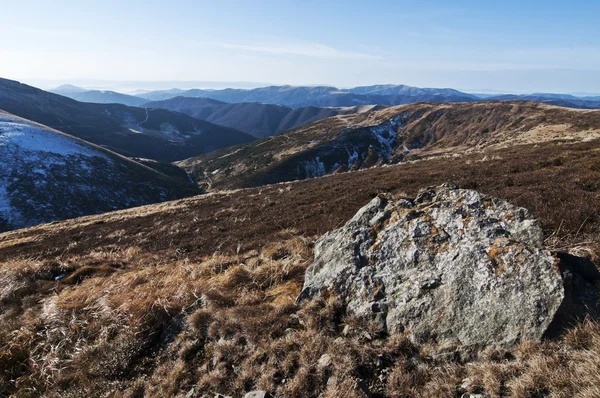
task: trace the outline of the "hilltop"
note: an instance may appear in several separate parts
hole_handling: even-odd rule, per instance
[[[88,90],[79,88],[79,87],[67,85],[63,85],[54,90],[50,90],[50,92],[68,97],[81,102],[100,103],[106,104],[115,103],[131,106],[141,106],[147,102],[147,100],[136,96],[119,93],[114,91],[104,90]]]

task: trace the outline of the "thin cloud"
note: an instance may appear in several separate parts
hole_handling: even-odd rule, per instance
[[[295,43],[270,45],[254,44],[212,43],[216,46],[227,49],[262,53],[280,55],[297,55],[318,58],[343,59],[382,59],[381,56],[365,53],[341,51],[330,46],[318,43]]]

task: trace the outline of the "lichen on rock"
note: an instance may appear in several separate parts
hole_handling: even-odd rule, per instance
[[[491,346],[509,348],[524,339],[540,339],[552,321],[564,298],[563,280],[556,259],[549,250],[542,249],[543,235],[540,223],[531,217],[527,210],[472,190],[459,189],[449,184],[422,190],[414,199],[397,199],[381,194],[365,206],[344,226],[323,236],[316,244],[314,263],[308,268],[299,301],[328,292],[336,294],[345,304],[349,313],[374,318],[388,333],[407,331],[416,342],[435,341],[444,345],[479,348]]]

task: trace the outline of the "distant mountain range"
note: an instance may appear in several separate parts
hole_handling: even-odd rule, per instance
[[[0,79],[0,109],[59,130],[66,133],[113,150],[124,155],[163,161],[173,161],[183,159],[228,146],[252,141],[254,137],[244,132],[221,126],[180,113],[161,109],[147,109],[116,104],[100,104],[79,102],[63,96],[47,92],[10,80]]]
[[[416,102],[466,102],[478,100],[476,96],[449,89],[425,89],[400,85],[380,85],[378,86],[359,87],[352,89],[340,89],[328,86],[317,86],[313,87],[301,86],[272,86],[248,90],[244,89],[204,90],[195,89],[175,92],[171,91],[155,91],[139,95],[144,98],[155,101],[168,99],[176,96],[208,98],[230,103],[251,102],[257,102],[282,105],[296,108],[309,106],[330,107],[345,107],[361,105],[395,105]]]
[[[575,108],[600,109],[600,96],[577,96],[566,94],[543,93],[525,94],[471,94],[448,88],[421,88],[404,85],[385,84],[344,89],[328,86],[272,86],[250,89],[193,89],[185,90],[174,88],[166,90],[148,91],[140,91],[135,95],[129,95],[108,91],[87,90],[73,85],[63,85],[51,91],[80,101],[100,103],[118,103],[135,106],[148,106],[149,101],[164,101],[177,97],[200,98],[211,99],[227,103],[259,103],[288,106],[293,108],[314,107],[350,107],[364,105],[378,105],[391,106],[419,102],[469,102],[485,100],[528,100]],[[252,126],[255,130],[243,130],[256,135],[264,135],[253,131],[266,131],[261,127]],[[237,123],[225,124],[233,128]],[[173,108],[172,104],[168,104],[169,109]]]
[[[195,185],[172,177],[97,146],[31,121],[0,111],[0,232],[47,222],[176,199],[199,193]]]
[[[323,107],[316,107],[312,106],[295,108],[279,105],[252,102],[228,103],[207,98],[175,97],[168,100],[149,102],[144,105],[150,108],[161,108],[184,113],[193,117],[209,121],[216,124],[233,128],[247,132],[257,137],[265,137],[309,123],[333,116],[345,114],[359,113],[382,108],[382,106],[373,106],[367,105],[343,108]]]

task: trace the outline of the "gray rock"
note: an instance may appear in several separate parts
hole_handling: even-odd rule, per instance
[[[415,341],[433,340],[445,345],[479,348],[490,346],[507,348],[526,338],[540,339],[547,329],[564,298],[563,282],[556,258],[542,247],[543,233],[539,222],[531,218],[527,210],[471,190],[458,189],[450,184],[421,191],[414,200],[395,200],[388,196],[379,196],[358,211],[356,215],[340,229],[327,233],[316,243],[314,263],[307,269],[303,291],[298,300],[321,295],[324,291],[334,292],[346,303],[348,312],[373,318],[388,332],[408,331]]]

